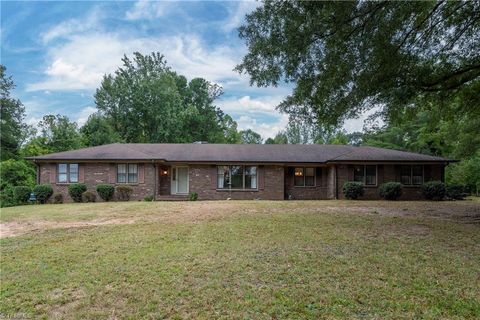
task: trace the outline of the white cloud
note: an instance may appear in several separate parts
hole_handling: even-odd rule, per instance
[[[168,1],[157,1],[159,2],[140,0],[135,3],[132,9],[127,11],[125,17],[128,20],[142,20],[140,19],[148,20],[152,20],[163,16],[172,4],[172,2]]]
[[[88,106],[88,107],[83,108],[79,113],[77,118],[76,121],[79,127],[83,126],[86,122],[87,121],[89,116],[99,110],[92,106]]]
[[[280,131],[284,130],[288,122],[288,116],[283,114],[278,114],[275,118],[274,116],[275,121],[271,122],[263,122],[259,121],[253,116],[248,115],[240,116],[240,118],[236,120],[238,125],[239,130],[251,129],[261,135],[264,141],[269,137],[273,137]]]
[[[252,1],[239,1],[234,9],[229,9],[230,13],[222,27],[225,32],[229,32],[239,27],[243,22],[246,14],[251,12],[262,4],[260,2]]]
[[[343,125],[343,129],[345,129],[348,133],[357,132],[362,132],[364,127],[366,123],[365,122],[369,117],[380,110],[380,107],[375,107],[361,114],[358,118],[350,119],[346,120]],[[381,126],[382,124],[383,126],[383,121],[380,119],[376,119],[376,124]]]
[[[252,98],[249,96],[243,96],[239,98],[235,97],[217,101],[217,104],[223,111],[228,112],[252,112],[259,113],[257,112],[277,114],[279,113],[274,109],[284,98],[283,94],[276,96],[263,96],[256,98]]]

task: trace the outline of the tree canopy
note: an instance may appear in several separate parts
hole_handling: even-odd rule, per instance
[[[251,76],[251,83],[260,86],[277,85],[282,81],[295,82],[294,91],[277,107],[293,116],[309,116],[322,126],[337,126],[348,118],[353,118],[365,111],[374,108],[379,108],[379,113],[388,122],[401,121],[405,112],[415,113],[420,106],[436,110],[446,107],[453,114],[460,113],[478,117],[480,113],[480,80],[480,1],[435,1],[413,2],[374,1],[322,2],[268,0],[246,17],[246,22],[239,30],[240,37],[246,41],[248,52],[236,69]]]

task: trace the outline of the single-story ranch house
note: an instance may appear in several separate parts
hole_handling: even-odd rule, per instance
[[[435,156],[371,147],[359,147],[342,145],[239,145],[198,143],[188,144],[121,144],[117,143],[28,158],[37,164],[37,183],[51,183],[55,192],[61,192],[68,199],[68,185],[72,183],[85,183],[89,190],[94,191],[97,184],[106,183],[117,185],[130,185],[133,189],[132,198],[139,200],[152,194],[155,200],[185,199],[189,193],[197,192],[199,200],[222,199],[344,199],[342,188],[346,181],[358,181],[365,185],[364,199],[378,199],[378,187],[384,182],[399,181],[404,185],[402,199],[421,199],[421,186],[424,182],[434,180],[444,181],[444,168],[451,160]]]

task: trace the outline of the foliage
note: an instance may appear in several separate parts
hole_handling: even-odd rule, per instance
[[[87,191],[87,186],[83,183],[73,183],[75,184],[70,184],[68,187],[68,192],[70,196],[74,202],[82,202],[82,194]]]
[[[447,198],[453,200],[464,200],[468,194],[467,194],[465,186],[461,185],[446,185],[445,189]]]
[[[133,189],[129,186],[123,186],[121,185],[116,187],[116,191],[115,191],[117,196],[116,196],[119,201],[129,201],[132,193],[133,193]]]
[[[13,192],[13,188],[14,187],[8,186],[0,191],[0,207],[9,207],[17,205],[17,203],[15,200],[14,194]]]
[[[242,138],[240,134],[237,129],[237,123],[233,120],[231,116],[227,114],[225,114],[222,118],[221,122],[221,126],[223,130],[224,140],[225,143],[232,144],[238,144],[242,143]]]
[[[22,204],[27,203],[30,197],[30,194],[32,191],[31,187],[27,186],[16,186],[12,188],[13,190],[14,199],[16,204]]]
[[[397,200],[401,197],[402,193],[402,184],[398,182],[388,182],[382,184],[379,189],[379,194],[383,199],[390,200]]]
[[[196,201],[198,198],[198,193],[194,192],[190,192],[188,196],[188,200],[191,201]]]
[[[343,191],[345,198],[351,200],[355,200],[364,195],[364,188],[362,183],[356,182],[346,182],[343,187]]]
[[[53,189],[51,185],[49,184],[40,184],[42,185],[37,185],[33,188],[33,192],[36,196],[36,200],[42,204],[46,203],[49,200],[53,193]]]
[[[80,130],[81,135],[82,133],[83,144],[88,147],[108,144],[117,142],[121,142],[120,135],[115,131],[110,123],[106,117],[97,112],[89,116],[88,120]]]
[[[429,200],[443,200],[446,194],[446,190],[445,185],[443,182],[439,181],[430,181],[425,183],[422,187],[423,194],[426,199]]]
[[[122,59],[123,65],[112,74],[104,76],[101,85],[97,90],[95,96],[96,105],[123,141],[139,143],[144,142],[151,143],[207,141],[212,142],[225,142],[223,112],[213,105],[213,101],[222,94],[222,88],[201,78],[195,78],[188,82],[186,78],[176,73],[168,67],[163,55],[156,53],[145,55],[135,52],[132,60],[126,56]]]
[[[23,160],[18,160],[11,159],[4,161],[0,162],[0,190],[2,190],[8,186],[33,186],[35,183],[35,170],[32,164],[28,162]]]
[[[71,150],[80,148],[82,145],[81,136],[78,130],[78,126],[75,122],[71,122],[67,116],[59,115],[46,115],[39,123],[38,127],[40,131],[40,136],[38,138],[41,145],[51,152],[58,152]]]
[[[150,202],[154,200],[154,196],[152,195],[148,195],[144,197],[144,201]]]
[[[262,142],[262,138],[259,134],[254,131],[250,129],[246,129],[248,130],[243,130],[239,132],[239,133],[241,137],[241,143],[244,144],[261,144]]]
[[[446,183],[450,185],[454,185],[454,184],[466,186],[470,191],[478,195],[480,191],[480,149],[474,156],[460,162],[448,165],[445,172]]]
[[[91,202],[95,202],[96,200],[96,194],[90,191],[86,191],[82,193],[81,197],[82,201],[86,203]]]
[[[246,22],[239,30],[239,35],[247,44],[248,52],[236,69],[250,75],[252,84],[260,86],[276,85],[281,81],[296,83],[293,92],[277,107],[291,115],[307,115],[312,117],[320,124],[328,126],[341,124],[346,118],[355,117],[372,108],[379,108],[382,116],[389,121],[395,120],[405,109],[414,110],[423,105],[433,105],[437,110],[446,105],[453,106],[450,114],[479,115],[480,66],[477,53],[480,49],[480,43],[477,39],[480,25],[480,3],[474,1],[466,2],[418,2],[414,3],[357,1],[343,2],[319,2],[267,0],[254,11],[246,16]]]
[[[96,190],[101,199],[108,202],[109,201],[113,199],[115,192],[115,188],[113,185],[109,184],[99,184],[96,186]]]
[[[13,158],[17,158],[19,147],[26,137],[27,130],[28,126],[23,123],[25,116],[25,109],[22,103],[17,99],[11,98],[10,93],[15,87],[14,83],[11,77],[6,75],[6,67],[0,64],[0,130],[1,134],[0,141],[0,151],[1,161]]]
[[[62,193],[54,193],[53,196],[53,204],[62,204],[64,202],[64,198]]]
[[[276,134],[274,138],[268,138],[265,142],[265,144],[287,144],[288,142],[288,138],[285,132],[283,131],[281,131]]]

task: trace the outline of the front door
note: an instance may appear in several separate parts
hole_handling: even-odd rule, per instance
[[[171,190],[171,194],[188,194],[188,167],[172,167],[172,173]]]

